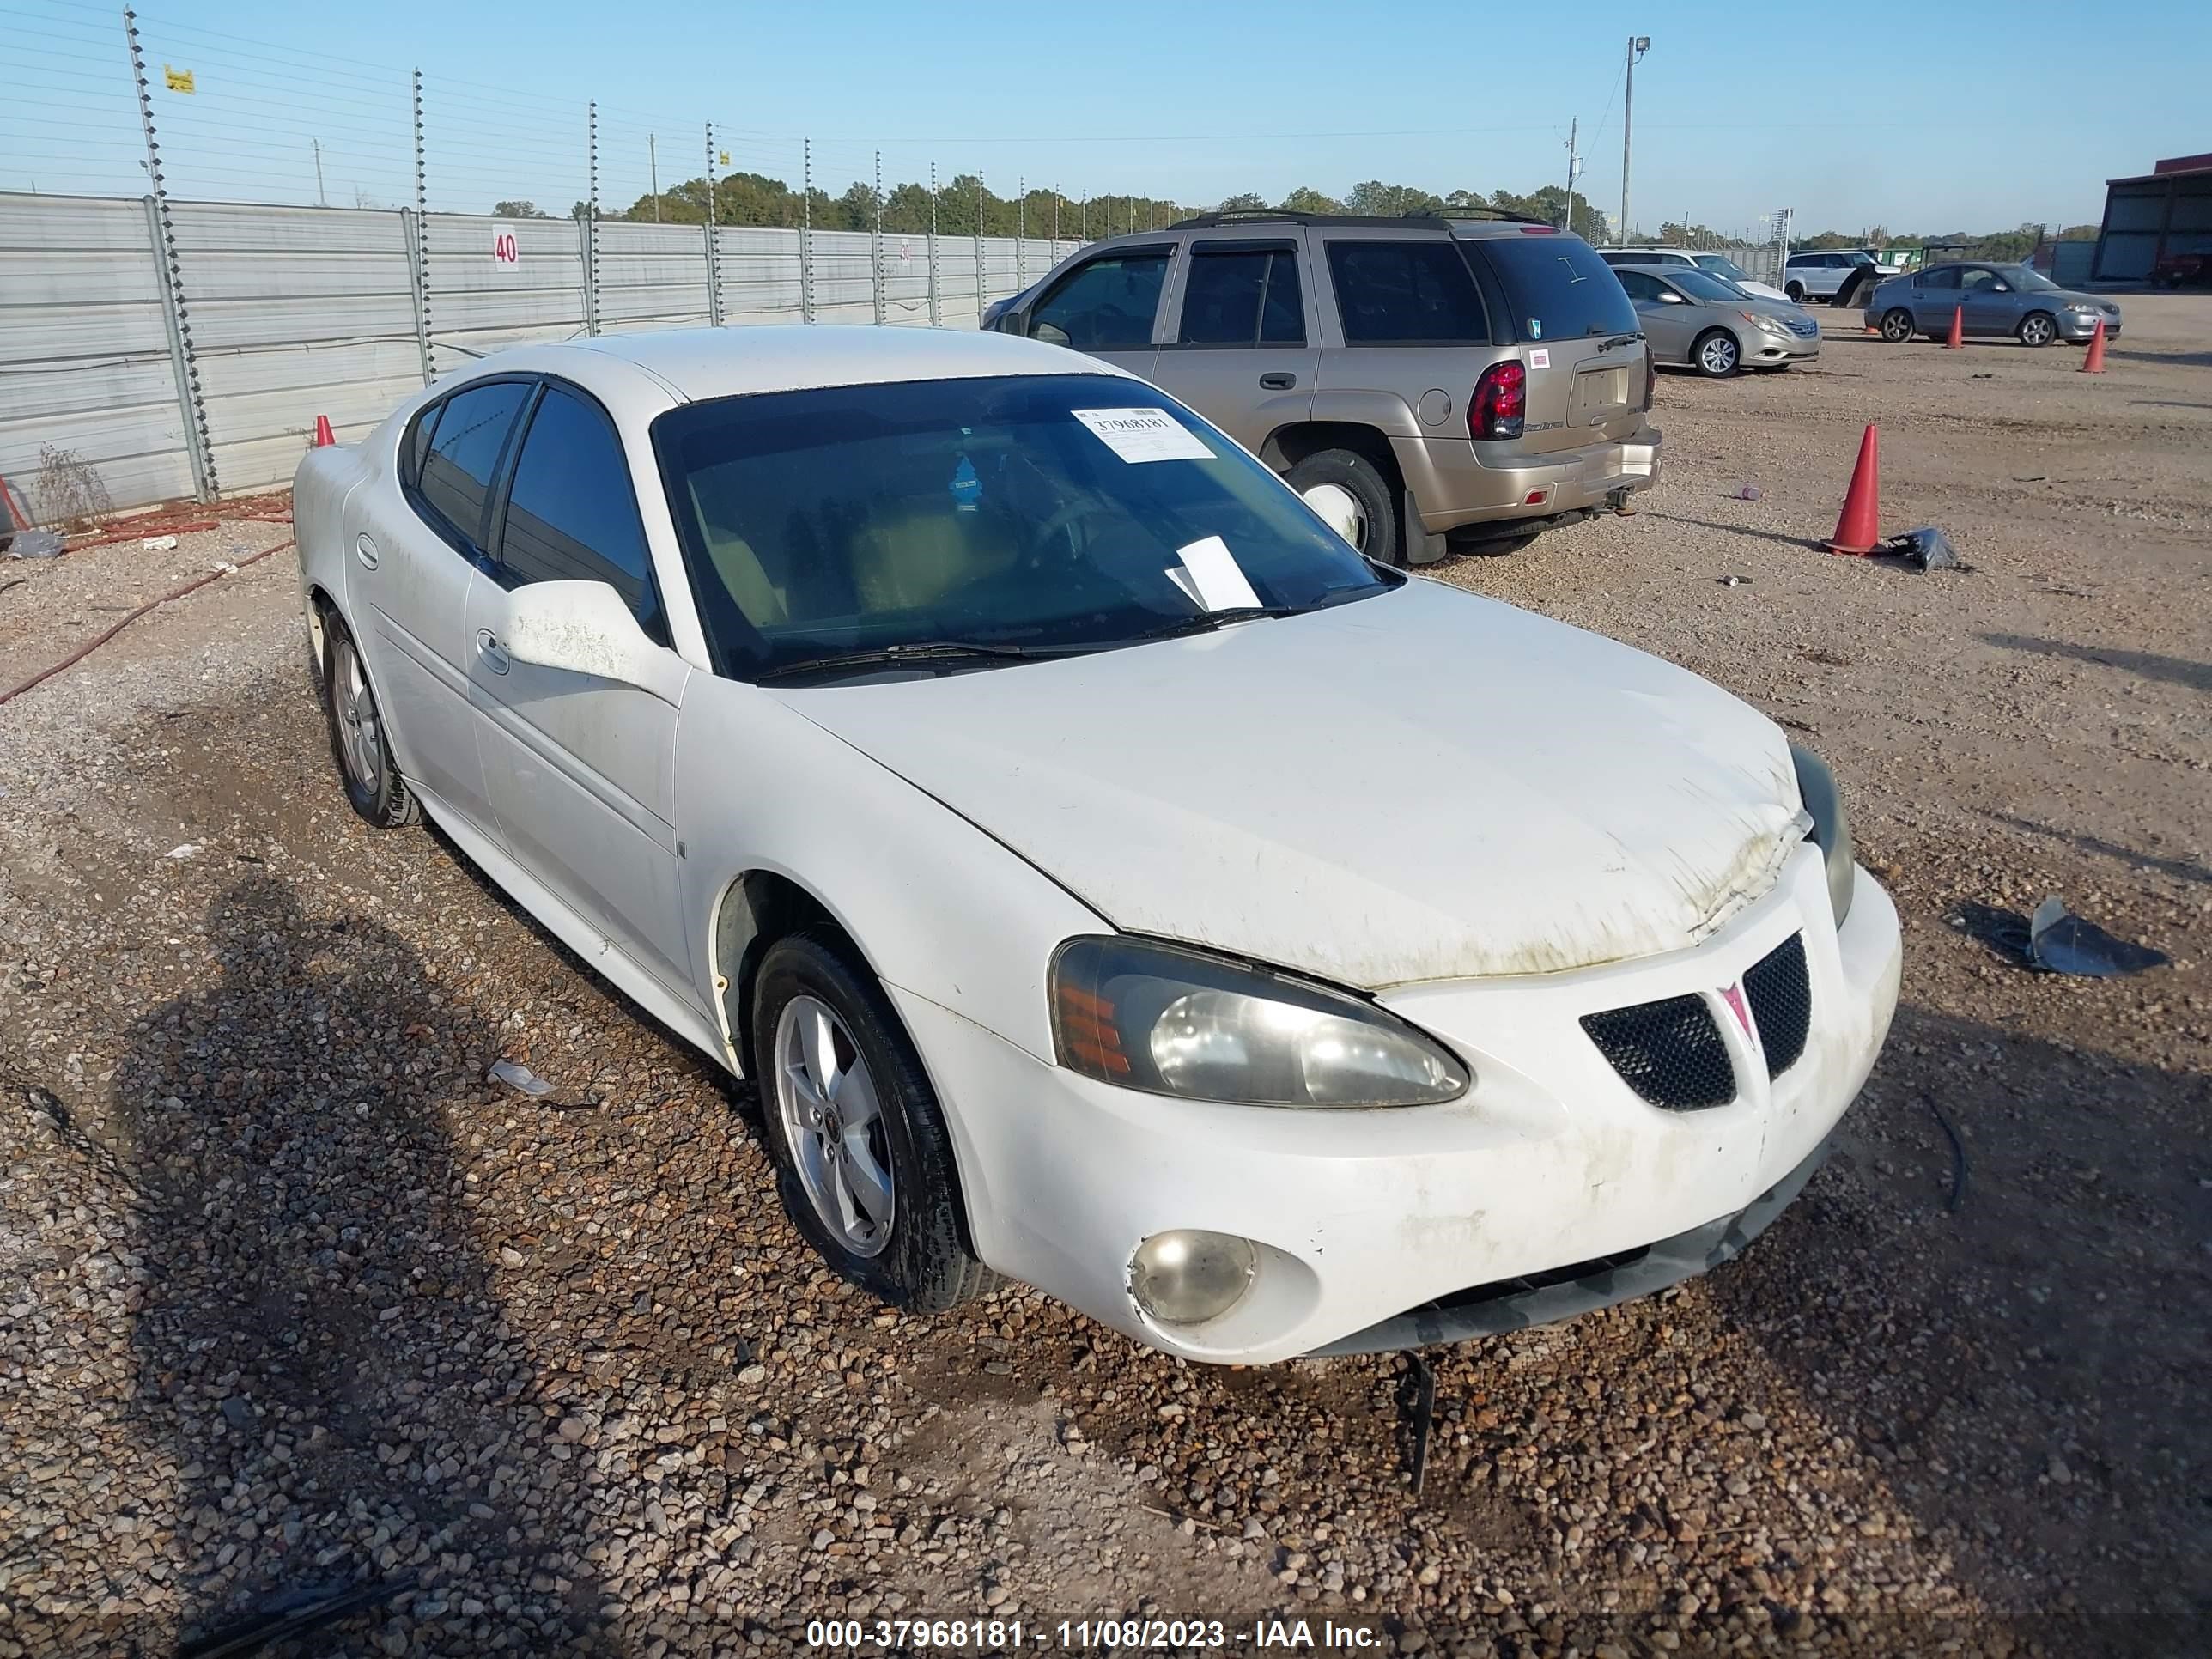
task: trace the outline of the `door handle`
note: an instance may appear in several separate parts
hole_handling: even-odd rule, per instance
[[[502,675],[509,671],[510,659],[489,629],[479,629],[475,636],[478,654],[489,672]]]
[[[365,569],[374,570],[378,568],[380,558],[375,544],[370,537],[364,533],[358,536],[356,542],[356,557]]]
[[[1260,375],[1259,383],[1263,389],[1276,390],[1288,390],[1295,387],[1297,378],[1294,373],[1285,372],[1270,372]]]

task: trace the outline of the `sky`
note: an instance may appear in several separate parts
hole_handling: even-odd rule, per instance
[[[1509,9],[1407,0],[1383,4],[1000,3],[872,0],[805,5],[680,0],[380,0],[374,6],[251,0],[194,5],[152,0],[139,15],[167,186],[175,196],[388,206],[413,201],[411,69],[422,70],[429,206],[483,212],[497,198],[529,198],[557,215],[590,191],[587,101],[600,103],[600,201],[614,206],[703,171],[708,119],[732,166],[799,181],[811,137],[815,182],[837,194],[882,157],[886,183],[981,170],[993,191],[1134,191],[1196,205],[1249,190],[1274,199],[1302,184],[1339,196],[1362,179],[1485,191],[1565,182],[1571,121],[1578,124],[1582,189],[1617,213],[1621,191],[1624,44],[1632,31],[1652,39],[1635,76],[1631,223],[1643,229],[1677,218],[1739,233],[1786,206],[1797,229],[1938,231],[2097,222],[2106,178],[2148,171],[2156,157],[2212,150],[2212,4],[1968,0],[1884,7],[1696,8],[1608,3]],[[118,9],[72,0],[5,0],[7,95],[0,108],[0,190],[140,193],[144,150]],[[168,90],[164,66],[192,73],[191,94]]]

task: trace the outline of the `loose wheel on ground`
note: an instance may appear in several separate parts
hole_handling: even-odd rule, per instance
[[[1328,449],[1310,455],[1290,469],[1285,480],[1301,492],[1322,483],[1337,484],[1352,495],[1358,505],[1360,523],[1352,544],[1370,560],[1394,566],[1402,562],[1394,487],[1372,462],[1352,450]]]
[[[777,941],[763,958],[755,981],[750,1050],[759,1080],[765,1139],[778,1168],[782,1200],[798,1230],[841,1274],[891,1304],[926,1311],[951,1308],[994,1281],[966,1245],[957,1172],[944,1117],[921,1064],[880,985],[848,944],[833,933],[799,933]]]

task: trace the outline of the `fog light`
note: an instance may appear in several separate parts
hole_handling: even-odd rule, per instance
[[[1249,1242],[1241,1237],[1195,1230],[1176,1230],[1155,1235],[1140,1243],[1131,1261],[1130,1284],[1133,1295],[1145,1312],[1164,1325],[1193,1325],[1215,1318],[1231,1310],[1246,1294],[1256,1273],[1257,1255]]]

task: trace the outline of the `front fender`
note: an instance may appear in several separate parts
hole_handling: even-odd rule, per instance
[[[856,694],[833,687],[787,694],[702,675],[694,676],[678,720],[675,761],[677,832],[684,849],[680,880],[695,971],[708,988],[736,965],[716,961],[716,920],[726,896],[748,872],[766,871],[789,880],[811,896],[848,935],[881,981],[936,1004],[1048,1060],[1054,1053],[1045,976],[1053,949],[1071,934],[1111,930],[1094,911],[959,814],[803,715],[806,699]]]

